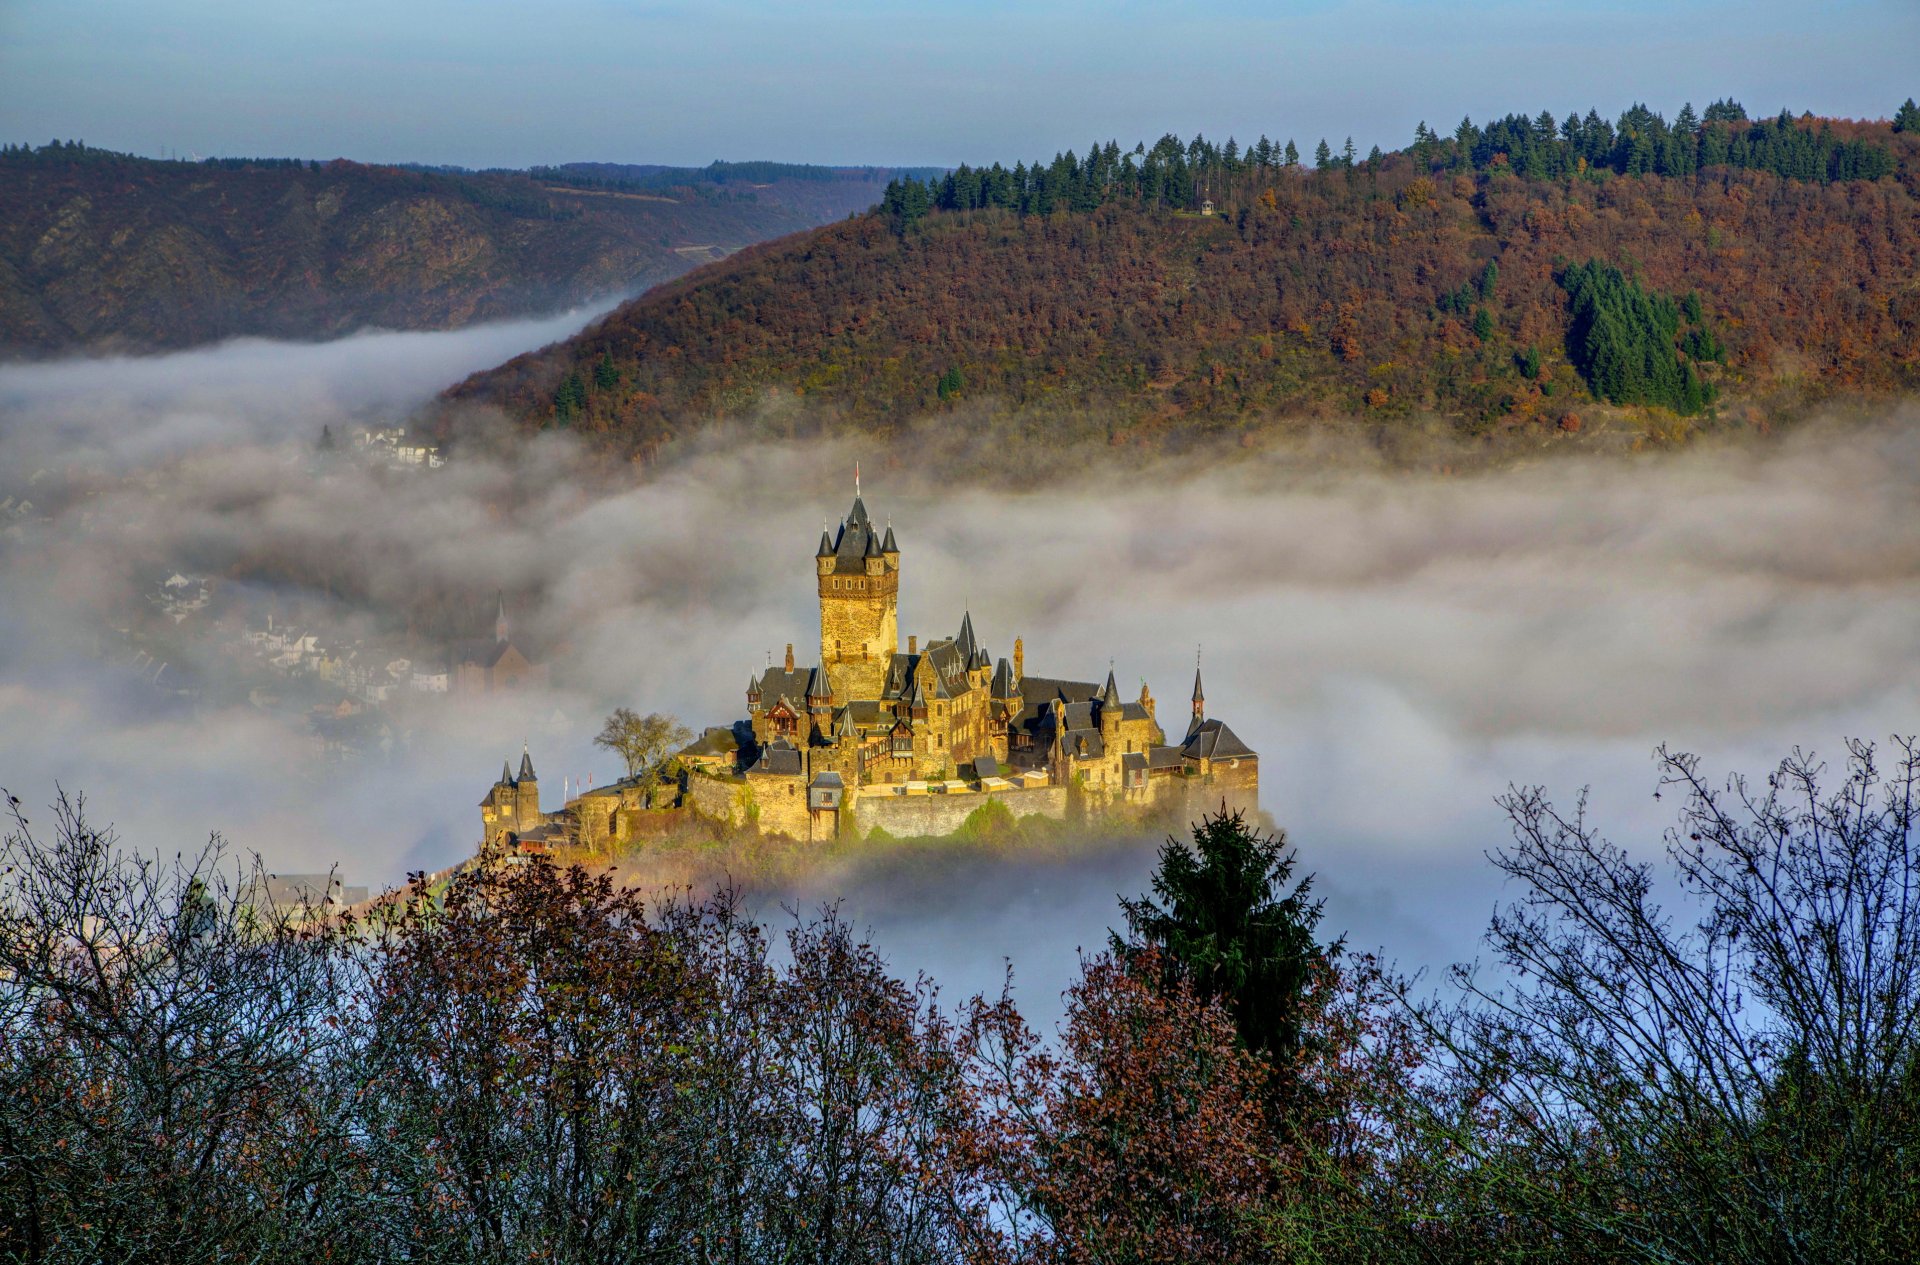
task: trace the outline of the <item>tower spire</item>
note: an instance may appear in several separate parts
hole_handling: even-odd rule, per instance
[[[496,633],[496,641],[503,644],[510,640],[510,630],[508,618],[504,603],[504,592],[500,590],[497,594]]]
[[[1205,716],[1205,704],[1201,673],[1201,647],[1196,645],[1196,671],[1192,696],[1192,706],[1193,718],[1196,725],[1203,721]]]
[[[855,482],[856,500],[861,496],[860,488],[860,471],[858,459],[856,460],[855,475]]]

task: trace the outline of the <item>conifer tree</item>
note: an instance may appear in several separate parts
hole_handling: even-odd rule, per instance
[[[1314,939],[1323,904],[1309,899],[1314,877],[1306,876],[1288,890],[1296,862],[1282,835],[1266,836],[1247,824],[1242,813],[1223,810],[1194,824],[1190,843],[1169,837],[1161,849],[1150,895],[1121,902],[1131,936],[1111,936],[1114,951],[1124,959],[1136,958],[1144,948],[1156,951],[1168,985],[1188,984],[1202,997],[1220,1000],[1232,1015],[1246,1048],[1283,1066],[1299,1049],[1308,991],[1315,976],[1341,948],[1340,940],[1323,947]]]

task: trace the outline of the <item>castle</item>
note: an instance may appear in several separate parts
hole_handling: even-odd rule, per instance
[[[485,842],[535,849],[566,843],[592,847],[642,838],[686,812],[803,841],[883,830],[895,836],[950,834],[979,807],[995,800],[1018,816],[1193,815],[1221,806],[1257,810],[1259,758],[1221,720],[1209,718],[1197,665],[1185,733],[1171,744],[1157,718],[1155,700],[1144,683],[1136,699],[1123,698],[1110,667],[1104,683],[1027,675],[1022,638],[1014,639],[1011,656],[995,660],[977,638],[969,611],[952,637],[899,639],[898,605],[902,555],[892,527],[876,528],[856,488],[854,505],[836,529],[823,530],[814,558],[819,610],[819,652],[813,666],[797,666],[791,642],[782,662],[748,679],[745,720],[706,731],[658,770],[580,794],[555,813],[542,813],[530,754],[491,788],[481,806]]]

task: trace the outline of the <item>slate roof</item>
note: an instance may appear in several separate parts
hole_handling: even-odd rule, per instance
[[[915,686],[920,665],[924,662],[933,669],[935,681],[932,698],[953,698],[969,690],[966,661],[954,642],[942,640],[932,643],[916,654],[896,653],[889,665],[881,694],[883,700],[905,699]]]
[[[517,776],[516,781],[538,780],[530,759],[530,751],[523,750],[523,756]]]
[[[832,771],[827,771],[819,774],[810,782],[810,787],[821,788],[844,788],[844,782],[839,773]]]
[[[757,691],[762,709],[770,710],[776,700],[786,698],[791,708],[797,712],[806,712],[809,682],[815,669],[789,671],[779,666],[767,668],[757,680],[750,683],[750,694]]]
[[[963,613],[963,624],[953,643],[967,661],[971,662],[979,649],[979,645],[972,626],[970,611]]]
[[[1012,699],[1016,692],[1009,662],[1006,658],[1000,658],[990,683],[990,696],[997,699]]]
[[[831,552],[834,559],[833,574],[865,574],[865,558],[881,554],[881,546],[862,500],[857,496],[849,514],[840,527],[838,534],[831,543]]]
[[[1181,750],[1186,757],[1215,759],[1249,757],[1258,757],[1220,720],[1206,720],[1194,727],[1183,742]]]
[[[1150,748],[1144,753],[1149,770],[1168,769],[1177,769],[1183,766],[1183,749],[1176,746],[1156,746]]]
[[[1001,770],[998,762],[992,755],[984,755],[976,758],[973,762],[975,777],[983,779],[1000,775]]]
[[[493,668],[509,649],[513,648],[511,641],[503,641],[491,637],[471,639],[455,643],[449,650],[449,661],[456,666],[477,666],[486,670]]]
[[[741,744],[739,737],[732,728],[710,727],[705,729],[701,736],[681,749],[680,754],[686,756],[712,756],[737,754]]]
[[[804,768],[800,751],[784,738],[779,738],[762,749],[759,761],[753,768],[754,772],[771,775],[799,776]]]
[[[1104,740],[1098,729],[1070,729],[1065,736],[1065,750],[1069,756],[1094,759],[1103,757],[1105,753]]]
[[[1146,753],[1140,752],[1127,752],[1122,755],[1122,768],[1124,772],[1144,771],[1148,766],[1148,758]]]

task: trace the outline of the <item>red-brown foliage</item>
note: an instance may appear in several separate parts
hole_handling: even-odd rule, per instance
[[[587,385],[572,426],[643,453],[717,419],[793,414],[767,405],[799,398],[841,423],[885,431],[918,414],[946,408],[938,382],[957,369],[963,398],[992,398],[1063,434],[1074,426],[1146,439],[1256,425],[1275,414],[1443,411],[1476,426],[1500,418],[1551,426],[1586,392],[1564,354],[1569,312],[1556,269],[1594,257],[1621,266],[1654,292],[1699,292],[1706,321],[1726,343],[1722,399],[1788,386],[1801,393],[1893,391],[1920,383],[1920,223],[1905,136],[1901,176],[1872,181],[1802,184],[1757,171],[1530,181],[1498,168],[1479,175],[1421,175],[1400,155],[1366,178],[1279,171],[1258,195],[1209,218],[1115,202],[1088,213],[1019,216],[1009,211],[940,212],[899,228],[877,214],[758,248],[651,292],[575,338],[467,380],[449,398],[495,402],[536,425],[555,421],[554,392],[574,373]],[[1498,263],[1487,338],[1437,300],[1477,281],[1490,260]],[[1526,379],[1517,364],[1530,348],[1541,355],[1539,377]]]

